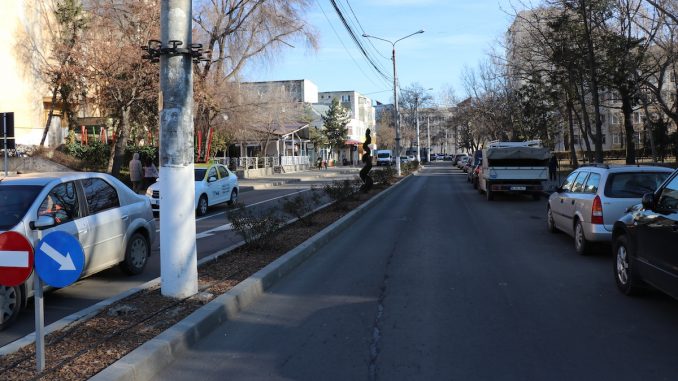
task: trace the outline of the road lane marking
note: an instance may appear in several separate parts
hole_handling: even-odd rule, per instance
[[[204,238],[211,236],[213,232],[221,231],[232,230],[232,225],[229,223],[206,231],[196,234],[196,239]],[[291,196],[297,194],[305,192],[310,191],[310,189],[305,189],[303,190],[294,192],[284,195],[261,201],[256,203],[245,205],[245,208],[247,208],[263,204],[283,198]],[[224,214],[227,212],[220,212],[196,219],[196,223],[203,220],[219,216]],[[156,229],[156,233],[160,233],[160,228]],[[228,228],[224,227],[228,226]]]

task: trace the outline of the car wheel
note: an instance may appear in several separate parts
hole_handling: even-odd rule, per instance
[[[208,201],[206,196],[205,195],[201,195],[199,199],[198,204],[196,210],[198,216],[203,216],[207,213],[208,205]]]
[[[238,194],[238,193],[234,188],[231,193],[229,201],[228,202],[227,201],[228,205],[233,205],[237,202]]]
[[[0,331],[5,329],[11,325],[17,318],[21,310],[22,302],[22,296],[21,287],[17,286],[13,287],[7,286],[0,286]]]
[[[590,243],[585,238],[583,226],[580,220],[577,220],[575,224],[574,235],[575,249],[578,254],[583,255],[588,255],[590,251]]]
[[[624,235],[619,235],[613,242],[613,250],[615,254],[614,269],[616,285],[621,292],[626,295],[635,295],[640,292],[642,283],[635,271],[632,259],[632,250],[628,242],[628,238]]]
[[[554,222],[552,210],[548,206],[547,211],[547,230],[551,233],[555,233],[558,231],[556,227]]]
[[[150,245],[145,236],[140,233],[134,233],[127,245],[124,261],[120,264],[121,270],[129,275],[136,275],[142,272],[147,262],[150,252]]]

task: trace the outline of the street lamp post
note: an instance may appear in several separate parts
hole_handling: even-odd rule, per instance
[[[378,37],[365,34],[361,35],[366,38],[372,38],[390,43],[392,46],[393,79],[394,107],[394,112],[393,114],[396,132],[396,148],[395,152],[396,162],[396,167],[397,175],[401,177],[400,148],[400,126],[398,105],[397,82],[396,59],[396,54],[395,47],[396,43],[414,35],[424,33],[424,30],[420,30],[410,34],[394,41],[392,41]]]

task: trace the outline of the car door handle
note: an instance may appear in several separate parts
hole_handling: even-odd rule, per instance
[[[78,233],[79,235],[83,235],[87,233],[89,231],[85,229],[86,230],[79,230]]]
[[[125,215],[120,219],[124,220],[128,220],[129,218],[129,216],[127,215]]]

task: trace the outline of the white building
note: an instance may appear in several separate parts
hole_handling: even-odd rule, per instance
[[[0,80],[3,90],[0,94],[0,112],[13,112],[16,143],[20,145],[36,145],[40,143],[47,118],[47,114],[51,101],[49,90],[41,79],[36,63],[39,62],[37,57],[33,60],[20,50],[26,45],[26,39],[30,37],[35,42],[39,44],[46,34],[46,27],[38,11],[40,7],[45,7],[50,1],[38,0],[26,0],[24,1],[2,1],[3,24],[0,30],[0,49],[3,53],[0,57]],[[50,132],[45,143],[50,146],[55,146],[61,143],[67,132],[67,125],[57,109],[51,125]],[[34,56],[39,53],[34,52]]]

